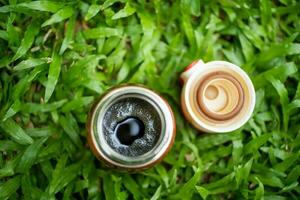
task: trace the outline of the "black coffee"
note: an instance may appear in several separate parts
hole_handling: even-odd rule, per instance
[[[137,139],[141,138],[144,134],[145,130],[144,123],[139,119],[135,117],[129,117],[118,123],[114,131],[114,135],[116,135],[120,143],[124,145],[130,145]]]
[[[154,107],[150,103],[145,100],[139,98],[129,97],[120,100],[116,102],[108,108],[104,116],[102,124],[105,138],[110,147],[120,154],[127,156],[138,156],[146,153],[152,149],[155,145],[160,137],[161,129],[161,121],[158,113]]]

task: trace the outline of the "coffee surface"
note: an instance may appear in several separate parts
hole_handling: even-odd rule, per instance
[[[129,117],[120,122],[118,122],[114,130],[114,135],[116,135],[120,143],[124,145],[130,145],[137,139],[141,138],[144,134],[145,131],[144,124],[141,120],[135,117]]]
[[[161,121],[158,113],[154,107],[150,103],[145,100],[138,98],[129,97],[117,101],[108,108],[105,114],[103,119],[102,126],[105,138],[110,147],[119,153],[123,155],[132,157],[142,155],[150,151],[154,147],[158,140],[160,136],[161,132]]]

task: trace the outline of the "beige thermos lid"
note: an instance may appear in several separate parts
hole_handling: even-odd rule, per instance
[[[180,79],[183,84],[183,87],[181,97],[181,104],[183,112],[188,121],[198,129],[204,132],[228,132],[236,130],[245,124],[251,116],[255,105],[255,91],[252,83],[248,75],[239,67],[231,63],[224,61],[214,61],[205,63],[201,60],[194,62],[186,68],[186,70],[181,74]]]

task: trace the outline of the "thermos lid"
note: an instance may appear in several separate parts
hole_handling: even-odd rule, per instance
[[[183,84],[183,87],[181,97],[181,104],[183,112],[188,121],[194,125],[198,129],[204,132],[228,132],[236,130],[245,124],[251,116],[255,105],[255,90],[250,78],[241,68],[231,63],[224,61],[214,61],[205,63],[201,60],[194,62],[186,68],[186,70],[180,75],[180,80]]]

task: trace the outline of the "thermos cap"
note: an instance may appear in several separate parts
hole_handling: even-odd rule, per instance
[[[251,116],[255,106],[255,92],[254,87],[248,75],[239,67],[231,63],[224,61],[214,61],[205,63],[201,60],[194,62],[186,68],[186,70],[181,74],[180,79],[183,84],[183,87],[181,97],[181,104],[183,112],[188,121],[194,125],[198,129],[204,132],[228,132],[233,131],[239,128],[247,122]]]

